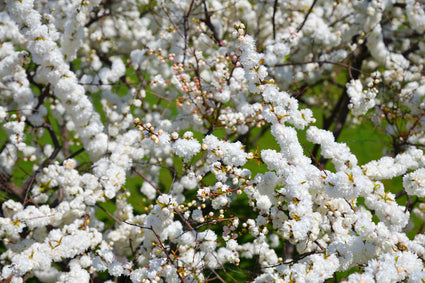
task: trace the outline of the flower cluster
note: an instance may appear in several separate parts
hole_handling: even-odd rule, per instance
[[[424,226],[417,219],[425,220],[425,110],[424,41],[425,21],[424,4],[419,1],[286,1],[211,0],[135,1],[58,1],[8,0],[0,5],[0,142],[0,193],[2,201],[0,215],[0,279],[6,282],[78,282],[104,281],[159,282],[253,281],[258,282],[323,282],[328,280],[355,282],[419,282],[425,280],[425,245]],[[373,152],[374,160],[366,160],[351,141],[339,142],[341,135],[350,126],[380,132],[379,152]]]

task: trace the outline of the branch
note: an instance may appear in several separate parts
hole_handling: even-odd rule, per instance
[[[302,259],[314,254],[322,254],[325,252],[322,250],[316,250],[318,251],[305,252],[307,253],[300,254],[294,257],[294,259],[290,261],[284,262],[280,263],[282,264],[278,264],[270,266],[269,266],[262,268],[262,269],[278,267],[280,265],[286,265],[295,263],[301,260]]]
[[[313,8],[317,2],[317,0],[314,0],[314,1],[311,6],[308,12],[305,17],[303,22],[301,24],[297,29],[297,33],[301,31],[301,30],[305,24],[311,12],[312,12]]]
[[[311,157],[325,174],[327,176],[328,176],[325,170],[322,166],[317,160],[315,157],[307,147],[303,144],[302,144],[304,148],[308,151]]]
[[[267,65],[263,65],[269,68],[276,67],[282,67],[289,66],[304,65],[316,63],[319,64],[330,64],[339,66],[347,68],[347,69],[356,71],[363,74],[367,74],[359,69],[359,68],[346,64],[338,62],[335,62],[327,60],[316,60],[318,61],[299,62],[286,63],[282,64],[278,64],[271,66]]]
[[[64,190],[62,185],[59,185],[58,188],[58,195],[57,199],[55,199],[51,205],[52,208],[56,207],[58,205],[63,201],[64,191]]]
[[[35,180],[37,174],[39,174],[42,170],[44,168],[54,160],[59,152],[61,148],[53,128],[50,123],[45,123],[41,126],[48,130],[54,146],[54,149],[51,155],[41,163],[37,170],[36,170],[24,184],[22,188],[25,193],[25,198],[24,196],[23,203],[27,203],[29,191],[33,184]]]
[[[162,195],[162,193],[156,185],[149,180],[149,179],[136,169],[133,169],[136,174],[138,174],[141,178],[142,176],[143,180],[150,184],[157,192],[160,195]]]
[[[200,19],[206,24],[208,28],[212,31],[214,40],[218,45],[221,45],[221,41],[222,41],[219,37],[216,30],[211,21],[211,18],[208,12],[207,6],[205,0],[202,1],[204,8],[205,20]]]
[[[169,254],[166,250],[165,246],[161,240],[160,237],[155,231],[152,226],[150,227],[143,226],[133,223],[132,223],[119,219],[119,221],[126,224],[144,229],[150,230],[154,234],[158,241],[158,245],[161,250],[163,251],[166,256],[168,261],[173,265],[176,267],[176,272],[181,282],[184,282],[184,280],[181,275],[178,271],[179,270],[175,264],[174,263],[175,260],[171,258]],[[113,217],[113,219],[118,219],[118,218],[113,216],[109,213],[107,214]],[[105,212],[107,211],[105,210],[104,210]]]
[[[276,26],[275,19],[277,8],[278,0],[276,0],[274,1],[273,12],[272,18],[273,34],[273,39],[276,40]]]
[[[12,182],[10,182],[10,176],[6,173],[2,171],[0,171],[0,190],[2,190],[9,194],[10,194],[16,197],[21,201],[25,198],[25,192],[22,187],[18,187],[17,185]]]
[[[62,125],[59,127],[62,143],[62,147],[64,156],[68,156],[72,154],[70,152],[69,137],[69,132],[66,126],[67,125]]]
[[[84,148],[80,148],[80,149],[73,153],[65,157],[65,160],[68,159],[72,158],[76,156],[85,151],[85,150]]]

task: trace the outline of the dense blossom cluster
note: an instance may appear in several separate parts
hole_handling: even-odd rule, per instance
[[[42,282],[115,282],[121,278],[137,282],[199,282],[232,280],[262,282],[323,282],[327,280],[358,282],[420,282],[425,280],[425,226],[416,220],[425,221],[425,99],[425,2],[412,0],[268,1],[229,0],[144,0],[138,1],[92,0],[54,1],[8,0],[0,5],[0,187],[2,199],[0,217],[0,278],[6,282],[23,282],[33,277]],[[354,123],[363,123],[382,132],[389,142],[378,159],[362,164],[347,144],[337,142],[342,129]],[[323,114],[323,120],[313,114],[313,110]]]

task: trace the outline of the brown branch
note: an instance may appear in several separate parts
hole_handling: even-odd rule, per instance
[[[139,176],[143,178],[143,180],[150,184],[157,192],[160,195],[162,195],[162,193],[156,185],[152,182],[145,176],[140,172],[136,169],[133,169],[135,173],[139,175]]]
[[[302,144],[304,148],[308,151],[310,155],[316,163],[325,174],[327,176],[328,176],[326,172],[322,166],[317,160],[315,157],[310,151],[304,144]]]
[[[275,19],[277,8],[278,0],[276,0],[274,1],[273,12],[272,18],[273,34],[273,39],[276,40],[276,26]]]
[[[219,45],[221,45],[221,40],[218,35],[216,30],[211,21],[211,16],[209,15],[207,7],[206,2],[205,0],[202,1],[204,8],[205,19],[203,20],[201,19],[212,32],[213,34],[214,41]]]
[[[128,223],[113,215],[98,203],[96,203],[96,206],[99,208],[104,212],[111,218],[116,222],[121,223],[123,222],[127,224],[135,226],[146,229],[150,229],[149,228],[140,226],[136,224],[130,223]]]
[[[279,266],[280,265],[286,265],[295,263],[302,259],[314,254],[322,254],[326,252],[323,250],[317,250],[315,251],[308,252],[295,256],[293,260],[285,262],[280,263],[282,264],[278,264],[270,266],[268,266],[261,269],[271,268],[274,268]]]
[[[157,192],[160,195],[162,195],[162,193],[156,185],[152,182],[145,176],[142,173],[135,169],[133,169],[136,173],[137,174],[144,179],[144,181],[148,182]],[[180,218],[184,223],[188,229],[192,231],[194,229],[192,226],[185,218],[179,210],[175,208],[174,210]]]
[[[51,205],[52,209],[53,208],[60,204],[63,200],[64,193],[64,189],[62,185],[59,185],[58,188],[58,194],[57,199],[55,199]]]
[[[349,69],[351,79],[358,79],[361,73],[362,73],[360,69],[364,59],[365,59],[369,56],[369,52],[365,44],[360,46],[359,55],[355,56],[352,64]],[[337,140],[342,130],[349,112],[348,106],[349,100],[347,92],[347,88],[345,88],[343,96],[345,97],[344,102],[337,121],[334,128],[333,133],[336,141]]]
[[[152,226],[148,227],[139,225],[134,223],[128,222],[124,220],[122,220],[112,215],[108,212],[102,207],[98,205],[99,207],[115,220],[116,219],[120,221],[120,223],[123,223],[140,228],[150,230],[154,234],[158,241],[158,245],[161,250],[163,251],[166,256],[168,261],[173,265],[176,267],[176,272],[181,282],[184,282],[184,280],[181,275],[178,271],[179,270],[175,264],[174,263],[175,260],[171,258],[165,247],[165,246],[161,240],[160,237],[155,231]]]
[[[39,107],[43,104],[45,98],[49,96],[50,88],[50,84],[48,84],[44,89],[42,93],[38,97],[38,101],[34,111],[38,111],[36,110],[40,108]]]
[[[293,257],[294,251],[295,253],[295,246],[288,241],[285,241],[284,246],[282,252],[282,258],[284,262],[288,259]]]
[[[336,122],[333,130],[333,134],[335,138],[335,141],[337,141],[342,131],[348,116],[349,110],[348,105],[350,101],[347,92],[347,87],[345,87],[340,97],[338,102],[334,108],[331,115],[328,119],[324,119],[324,129],[328,130],[333,122]],[[366,41],[360,47],[357,53],[354,57],[351,65],[340,63],[335,62],[323,61],[323,63],[329,63],[341,66],[348,68],[348,74],[351,79],[358,79],[362,73],[361,68],[363,62],[370,54],[366,46]],[[317,144],[313,150],[314,156],[318,153],[319,146]],[[327,162],[327,159],[322,157],[320,162],[324,167]]]
[[[301,30],[305,24],[309,16],[313,9],[313,8],[317,2],[317,0],[314,0],[314,1],[311,6],[306,15],[303,22],[301,24],[297,29],[297,33],[301,31]]]
[[[62,125],[59,127],[62,143],[62,147],[64,156],[69,156],[70,154],[69,136],[69,132],[66,126],[67,125]]]
[[[217,279],[221,282],[226,283],[226,281],[221,278],[221,277],[214,269],[210,268],[211,271],[213,271],[211,272],[215,274],[216,278],[209,279],[211,280],[215,280]]]
[[[16,197],[21,201],[25,198],[25,192],[22,187],[17,186],[17,185],[12,182],[10,182],[10,176],[6,173],[2,171],[0,171],[0,190],[1,190]]]
[[[24,184],[22,188],[25,193],[25,196],[22,203],[26,204],[28,199],[28,194],[35,180],[37,174],[39,174],[42,170],[44,168],[54,160],[58,154],[61,148],[59,144],[58,140],[51,124],[47,122],[42,125],[42,127],[44,127],[48,131],[53,143],[54,147],[54,149],[50,156],[42,162],[38,168],[29,178]]]
[[[68,159],[72,158],[76,156],[85,151],[85,150],[84,148],[80,148],[80,149],[73,153],[65,157],[65,160]]]
[[[300,65],[315,64],[313,63],[322,64],[330,64],[340,66],[349,69],[357,71],[357,72],[366,74],[368,74],[362,71],[361,71],[359,67],[355,67],[350,65],[339,62],[335,62],[327,60],[316,60],[318,61],[299,62],[293,62],[281,64],[272,65],[272,66],[267,65],[263,65],[270,68],[275,67],[295,66]]]

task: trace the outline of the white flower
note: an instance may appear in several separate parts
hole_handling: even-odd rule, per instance
[[[267,211],[268,211],[272,204],[268,196],[263,195],[259,195],[257,198],[257,207],[262,210]]]
[[[375,99],[377,92],[373,88],[371,89],[363,90],[362,83],[358,80],[352,80],[346,85],[347,93],[350,98],[351,106],[351,110],[354,115],[362,115],[367,113],[367,111],[375,106]]]
[[[419,197],[424,197],[425,195],[425,168],[420,168],[420,169],[405,175],[403,178],[403,186],[408,194],[411,195],[416,195]]]
[[[192,138],[188,139],[182,138],[183,139],[178,139],[173,143],[171,147],[173,151],[177,156],[182,157],[183,157],[185,161],[189,161],[193,156],[200,152],[201,146],[201,145],[196,139],[192,139]]]

